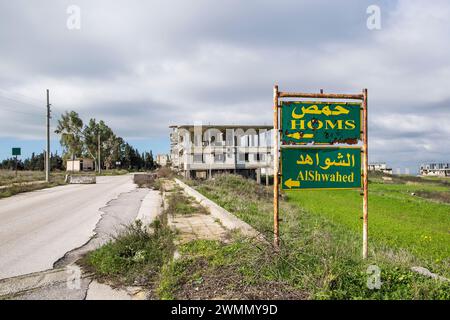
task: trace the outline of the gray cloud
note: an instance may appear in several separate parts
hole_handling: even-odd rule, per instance
[[[43,100],[45,88],[50,88],[56,116],[67,109],[75,109],[85,118],[103,119],[125,138],[167,137],[169,124],[202,121],[206,123],[271,123],[272,86],[276,81],[284,91],[316,91],[321,87],[327,92],[356,92],[365,87],[369,88],[371,159],[389,161],[398,165],[413,166],[422,160],[445,159],[449,157],[449,149],[443,146],[449,135],[450,103],[450,44],[445,40],[450,32],[450,5],[446,0],[378,1],[265,1],[113,1],[32,1],[0,2],[0,88],[0,117],[10,120],[0,127],[0,137],[13,136],[27,139],[41,134],[40,122],[31,116],[7,111],[12,107],[34,113],[38,112],[35,106],[21,106],[1,98],[5,96],[25,99],[15,93]],[[382,30],[370,31],[366,28],[366,7],[373,3],[382,8]],[[69,31],[66,27],[67,5],[78,4],[81,9],[81,31]]]

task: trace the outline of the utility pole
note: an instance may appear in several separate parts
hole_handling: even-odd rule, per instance
[[[98,134],[98,173],[101,173],[101,144],[100,146],[101,141],[100,136],[100,131]]]
[[[46,182],[50,182],[50,110],[49,95],[49,91],[48,89],[46,90],[47,96],[47,138],[46,157],[45,165],[46,177]]]

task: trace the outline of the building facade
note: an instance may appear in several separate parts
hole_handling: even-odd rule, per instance
[[[450,163],[429,163],[427,164],[422,164],[420,167],[420,175],[425,176],[441,176],[445,177],[450,176]]]
[[[386,163],[380,162],[378,163],[370,163],[368,167],[369,171],[376,172],[381,172],[383,173],[392,175],[393,171],[392,168],[389,168]]]
[[[158,154],[156,157],[156,162],[159,166],[164,167],[168,165],[169,163],[169,155],[165,154]]]
[[[234,173],[256,178],[259,182],[264,175],[267,182],[269,175],[273,175],[273,131],[271,126],[258,125],[254,126],[210,125],[178,125],[169,127],[173,130],[170,135],[171,150],[170,155],[172,169],[188,178],[201,178],[205,179],[221,173]]]

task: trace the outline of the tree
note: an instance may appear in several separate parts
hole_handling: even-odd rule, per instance
[[[101,162],[102,161],[106,169],[110,169],[114,166],[115,162],[120,160],[120,148],[123,143],[123,139],[115,135],[111,128],[106,125],[102,120],[97,123],[95,119],[90,119],[89,124],[84,128],[83,133],[87,153],[93,157],[97,164],[98,158],[98,138],[100,137]]]
[[[144,166],[145,170],[153,170],[155,167],[154,160],[153,156],[152,151],[145,153],[144,162]]]
[[[61,134],[60,142],[65,150],[65,156],[79,157],[83,154],[83,133],[82,135],[83,122],[79,116],[77,112],[72,111],[70,112],[65,112],[58,121],[58,126],[54,133]]]
[[[60,141],[65,150],[64,158],[66,159],[71,155],[74,157],[87,156],[93,158],[97,167],[103,165],[98,163],[98,151],[99,149],[98,140],[100,136],[100,151],[101,160],[106,169],[117,168],[116,162],[121,161],[120,167],[130,170],[153,169],[155,165],[152,152],[145,152],[141,154],[135,149],[120,137],[114,134],[113,130],[102,120],[98,122],[93,118],[89,121],[87,125],[83,126],[83,122],[77,113],[72,111],[64,113],[58,123],[56,133],[61,135]]]

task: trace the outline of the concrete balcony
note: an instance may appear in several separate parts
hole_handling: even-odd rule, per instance
[[[184,170],[196,170],[200,171],[217,170],[253,170],[261,168],[270,168],[270,163],[269,165],[265,162],[247,162],[245,163],[236,163],[238,164],[230,163],[189,163],[191,164],[183,163]]]

